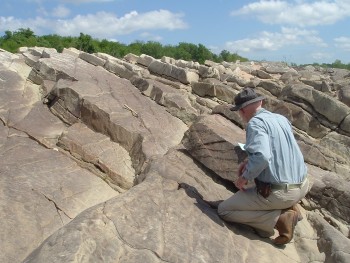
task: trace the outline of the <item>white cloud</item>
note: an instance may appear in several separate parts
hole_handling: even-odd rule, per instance
[[[272,1],[260,0],[260,1],[248,4],[237,10],[231,12],[231,15],[249,15],[256,16],[258,20],[268,24],[285,24],[301,26],[311,26],[333,24],[347,17],[350,17],[350,0],[318,1],[296,1],[292,2],[288,1]]]
[[[141,37],[147,40],[152,41],[156,41],[158,42],[162,40],[163,38],[160,36],[152,34],[148,32],[144,32],[140,34]]]
[[[280,49],[286,46],[291,45],[310,44],[316,46],[326,47],[328,45],[319,37],[317,32],[313,30],[308,30],[296,28],[289,28],[283,27],[280,32],[269,32],[265,31],[260,33],[260,35],[256,38],[247,38],[239,40],[234,41],[226,42],[226,47],[229,51],[236,52],[241,53],[239,52],[245,53],[257,51],[275,51]]]
[[[336,38],[334,39],[335,43],[335,46],[338,48],[342,49],[346,51],[350,51],[350,37],[338,37],[340,38]]]
[[[114,13],[100,12],[94,14],[82,15],[78,15],[71,19],[60,19],[56,20],[47,18],[36,17],[35,19],[26,19],[28,20],[17,19],[13,17],[0,17],[0,30],[15,30],[22,27],[26,28],[29,27],[37,34],[42,34],[42,32],[50,31],[50,33],[56,33],[63,36],[75,36],[82,32],[97,38],[111,38],[117,35],[126,35],[141,30],[154,30],[159,29],[174,30],[187,28],[186,23],[182,20],[183,14],[172,13],[167,10],[158,10],[144,13],[139,13],[135,11],[130,12],[119,18]]]
[[[18,19],[11,16],[9,17],[0,17],[0,31],[4,31],[8,30],[11,31],[15,31],[19,29],[20,28],[29,28],[37,35],[39,35],[44,32],[40,29],[42,29],[42,25],[44,25],[49,28],[51,26],[50,25],[49,21],[43,18],[37,17],[33,19],[29,19],[25,20]]]
[[[332,58],[332,55],[328,53],[322,52],[313,52],[315,53],[311,53],[311,58],[316,60],[318,61],[322,61],[327,60]]]
[[[137,11],[133,11],[119,18],[115,14],[104,12],[99,12],[95,14],[85,15],[79,15],[69,20],[59,20],[56,24],[56,32],[61,35],[76,35],[80,32],[84,32],[95,36],[96,37],[111,37],[117,35],[126,35],[134,32],[140,30],[169,29],[167,30],[181,29],[186,28],[186,24],[181,19],[182,15],[178,14],[174,14],[166,10],[160,10],[139,14]]]
[[[14,31],[20,28],[26,28],[31,26],[29,25],[25,26],[25,22],[24,24],[23,21],[22,21],[13,17],[14,16],[11,16],[7,17],[0,17],[0,30],[3,31],[7,30]]]
[[[61,17],[59,18],[67,17],[70,13],[70,9],[69,9],[62,5],[55,7],[52,12],[52,15],[55,17]]]

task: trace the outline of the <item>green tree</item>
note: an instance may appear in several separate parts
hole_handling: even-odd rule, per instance
[[[136,41],[128,45],[113,41],[109,41],[105,39],[101,40],[94,39],[89,35],[82,33],[81,32],[79,37],[68,36],[66,37],[60,36],[56,34],[40,36],[36,36],[32,30],[28,28],[21,28],[16,31],[5,31],[5,35],[0,38],[0,47],[11,52],[17,52],[18,48],[26,46],[27,47],[38,46],[54,48],[60,53],[65,48],[74,47],[78,49],[89,53],[102,52],[109,54],[115,57],[122,57],[129,53],[132,53],[136,55],[146,54],[156,58],[160,58],[164,56],[191,61],[196,61],[202,64],[206,60],[212,60],[216,62],[220,62],[224,60],[230,62],[236,61],[238,58],[242,61],[246,61],[248,60],[236,54],[232,54],[228,51],[224,50],[218,55],[213,53],[203,45],[201,44],[196,45],[191,43],[181,42],[177,46],[170,45],[162,46],[162,44],[158,42],[152,41],[145,43],[141,41]],[[337,66],[349,67],[350,65],[345,65],[340,62],[334,63]]]
[[[144,54],[146,54],[155,58],[161,58],[163,55],[163,48],[161,44],[159,42],[149,41],[141,46],[140,52]]]
[[[80,33],[80,35],[76,43],[76,45],[75,47],[80,50],[89,53],[94,53],[95,51],[96,50],[94,44],[93,46],[93,41],[91,36],[86,34]]]
[[[337,59],[331,64],[332,67],[337,68],[344,68],[344,64],[342,64],[341,60]]]
[[[3,37],[4,41],[5,40],[11,39],[13,35],[11,31],[7,30],[6,29],[5,34]]]
[[[201,64],[204,64],[205,60],[213,60],[213,56],[212,52],[203,45],[202,44],[198,44],[198,48],[196,53],[195,60]]]
[[[175,58],[176,48],[174,46],[170,45],[165,45],[167,46],[163,46],[163,55],[169,57]]]
[[[23,29],[25,28],[21,28],[14,34],[19,35],[23,36],[23,37],[28,39],[32,37],[35,37],[34,32],[29,28]]]
[[[128,45],[126,50],[128,54],[129,53],[132,53],[136,55],[140,55],[142,54],[141,49],[144,44],[142,41],[137,41]]]

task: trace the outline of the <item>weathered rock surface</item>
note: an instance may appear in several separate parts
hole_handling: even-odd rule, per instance
[[[80,167],[66,155],[52,149],[47,149],[31,139],[23,133],[7,127],[0,124],[0,132],[1,136],[0,149],[1,164],[0,169],[0,184],[1,188],[0,195],[0,222],[2,226],[0,232],[0,238],[2,246],[2,253],[0,253],[0,262],[21,262],[26,256],[49,236],[76,217],[80,213],[86,209],[116,196],[118,192],[114,191],[102,180],[87,170]]]
[[[283,63],[261,62],[215,63],[207,60],[203,66],[193,62],[164,57],[160,60],[144,55],[127,54],[122,60],[103,53],[88,54],[70,47],[59,54],[55,49],[23,47],[15,55],[0,49],[0,224],[1,262],[208,262],[271,262],[271,254],[275,262],[349,262],[350,182],[350,113],[347,90],[350,82],[350,71],[309,67],[294,69]],[[236,191],[232,183],[239,163],[246,155],[237,144],[245,142],[244,124],[237,113],[229,110],[228,104],[244,86],[254,87],[258,93],[265,96],[265,108],[288,117],[293,126],[295,134],[309,168],[309,177],[313,184],[308,195],[302,201],[304,219],[298,223],[293,241],[282,248],[273,247],[271,240],[258,237],[249,227],[222,222],[208,202],[226,199]]]
[[[132,166],[131,158],[126,150],[117,143],[110,141],[109,137],[93,131],[86,126],[80,123],[76,123],[67,129],[67,131],[63,133],[59,140],[58,145],[62,148],[70,152],[71,155],[87,163],[91,163],[95,167],[102,171],[104,175],[103,179],[110,184],[112,188],[116,188],[117,192],[121,188],[127,190],[134,186],[135,176],[135,172]]]
[[[246,228],[232,225],[226,225],[217,215],[215,211],[208,206],[197,196],[191,196],[192,192],[188,192],[173,180],[163,178],[154,171],[140,184],[118,198],[114,198],[79,215],[73,222],[62,228],[53,235],[27,258],[24,262],[78,262],[82,261],[95,262],[232,262],[233,258],[237,262],[269,262],[270,258],[269,254],[274,253],[276,257],[284,262],[323,261],[325,256],[317,252],[316,240],[311,240],[315,234],[308,224],[302,227],[309,232],[297,232],[305,242],[299,245],[309,248],[303,255],[299,256],[293,245],[280,252],[269,241],[258,238],[253,232]],[[82,238],[89,242],[79,242]]]
[[[212,115],[204,116],[191,126],[185,134],[182,142],[185,147],[194,158],[204,164],[208,168],[224,179],[232,181],[236,180],[236,175],[231,172],[237,170],[239,163],[243,161],[246,157],[245,153],[240,147],[238,143],[243,143],[245,140],[245,134],[243,130],[236,126],[231,122],[220,115]]]

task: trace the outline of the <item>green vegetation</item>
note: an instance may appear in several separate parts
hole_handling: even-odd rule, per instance
[[[350,63],[346,64],[344,64],[341,62],[342,61],[338,59],[333,62],[334,63],[329,64],[323,63],[322,64],[314,63],[311,65],[316,66],[317,66],[325,68],[337,68],[350,70]]]
[[[245,61],[249,60],[234,53],[224,50],[218,55],[213,53],[202,44],[197,45],[189,43],[182,42],[175,46],[169,45],[164,46],[158,42],[150,41],[147,42],[137,41],[128,45],[117,42],[109,41],[105,39],[101,40],[94,39],[89,35],[81,33],[79,37],[65,37],[54,34],[52,35],[36,36],[31,29],[20,28],[16,31],[6,31],[4,36],[0,37],[0,48],[13,53],[17,52],[19,47],[34,47],[34,46],[54,48],[60,53],[65,48],[73,47],[88,53],[102,52],[121,58],[127,54],[132,53],[136,55],[146,54],[158,59],[164,56],[191,61],[195,61],[203,64],[205,60],[210,60],[216,62],[226,61],[228,62]]]
[[[109,54],[115,57],[121,58],[130,53],[137,55],[146,54],[158,59],[164,56],[191,61],[195,61],[203,64],[205,60],[210,60],[216,62],[235,62],[239,60],[243,62],[249,59],[240,56],[236,53],[231,53],[225,49],[218,55],[213,53],[201,43],[197,45],[189,43],[181,42],[177,46],[169,45],[163,46],[161,43],[153,41],[144,42],[137,41],[127,45],[117,42],[109,41],[105,39],[102,40],[94,39],[89,35],[81,33],[79,37],[64,37],[56,34],[40,36],[36,36],[32,30],[28,28],[21,28],[16,31],[5,31],[5,35],[0,38],[0,48],[16,54],[19,47],[34,47],[34,46],[54,48],[60,53],[65,48],[73,47],[88,53],[102,52]],[[350,70],[350,63],[344,64],[338,59],[330,64],[323,63],[323,64],[314,63],[311,65],[327,68],[340,68]],[[297,67],[297,64],[292,62],[291,67]],[[310,64],[298,65],[305,66]]]

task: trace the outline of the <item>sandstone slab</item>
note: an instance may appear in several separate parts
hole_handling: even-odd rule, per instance
[[[257,237],[250,229],[236,225],[227,225],[217,216],[216,212],[195,196],[190,195],[173,180],[166,179],[152,172],[143,183],[133,188],[128,192],[86,211],[68,225],[62,228],[54,234],[27,258],[25,262],[79,262],[83,260],[87,262],[178,262],[209,262],[239,262],[270,262],[273,252],[275,260],[284,262],[307,261],[313,259],[321,261],[323,257],[319,254],[315,254],[315,240],[308,245],[309,251],[300,256],[296,244],[288,244],[286,249],[279,251],[271,245],[271,241]],[[312,238],[312,236],[304,233],[304,237]]]
[[[194,158],[221,177],[230,181],[234,181],[236,177],[236,169],[241,161],[246,157],[245,151],[242,151],[238,143],[245,143],[245,135],[244,131],[220,115],[214,114],[213,115],[203,116],[198,119],[186,132],[182,142],[184,146]]]
[[[20,262],[34,249],[50,235],[77,216],[83,210],[114,197],[118,194],[98,177],[79,166],[67,156],[57,151],[45,148],[29,138],[23,133],[7,128],[0,124],[1,137],[0,148],[0,223],[2,227],[0,231],[0,241],[2,245],[2,252],[0,258],[0,262]]]

